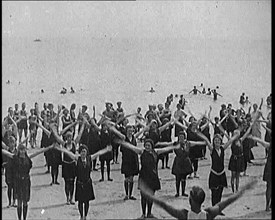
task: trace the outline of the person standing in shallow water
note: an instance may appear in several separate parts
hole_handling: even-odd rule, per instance
[[[198,92],[201,93],[196,87],[195,85],[194,87],[189,93],[189,94],[192,93],[195,95],[197,95]]]
[[[32,163],[31,159],[40,154],[47,151],[53,147],[53,145],[50,146],[46,148],[40,149],[32,154],[30,155],[27,154],[26,148],[23,144],[19,144],[17,153],[16,154],[12,154],[12,153],[7,151],[7,150],[2,149],[2,153],[10,158],[12,158],[12,162],[14,167],[15,181],[15,190],[18,202],[17,209],[17,211],[18,219],[21,220],[22,216],[22,208],[23,210],[23,220],[26,220],[28,208],[28,203],[30,199],[31,182],[30,179],[30,171],[32,167]]]

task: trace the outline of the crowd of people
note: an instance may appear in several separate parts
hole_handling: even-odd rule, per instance
[[[22,102],[21,111],[17,105],[8,108],[8,114],[4,119],[2,125],[2,171],[5,175],[9,202],[8,207],[17,206],[18,219],[21,219],[23,209],[23,219],[26,219],[30,197],[31,183],[29,174],[32,167],[32,158],[44,152],[47,169],[46,173],[51,173],[52,179],[50,185],[59,184],[58,179],[59,166],[62,165],[62,176],[65,182],[66,205],[74,205],[77,200],[81,219],[86,219],[89,208],[89,201],[94,200],[95,196],[90,172],[97,169],[97,163],[100,163],[101,178],[99,182],[104,182],[105,167],[107,167],[107,180],[112,182],[111,171],[111,164],[118,164],[119,153],[121,153],[121,172],[124,176],[125,200],[137,200],[133,195],[134,177],[138,175],[138,186],[141,196],[141,218],[153,218],[152,207],[154,202],[174,217],[186,219],[196,216],[213,217],[223,215],[222,210],[242,195],[245,189],[250,189],[255,182],[246,185],[243,189],[239,190],[240,181],[239,176],[247,174],[247,164],[252,162],[253,158],[252,147],[257,146],[263,146],[266,150],[267,161],[264,170],[263,180],[266,181],[266,211],[270,211],[271,203],[271,169],[272,157],[271,150],[272,142],[271,127],[272,119],[270,111],[265,119],[261,111],[263,98],[259,106],[255,102],[247,113],[243,108],[233,109],[231,104],[221,106],[219,116],[211,117],[212,107],[210,106],[208,112],[202,113],[200,118],[196,118],[190,109],[184,110],[187,103],[182,94],[178,100],[175,111],[171,109],[171,104],[176,101],[172,93],[166,99],[165,104],[150,105],[143,117],[140,106],[135,113],[126,114],[122,106],[122,102],[117,102],[117,108],[111,103],[106,103],[106,108],[97,120],[95,106],[92,107],[93,116],[88,114],[88,106],[82,105],[78,114],[76,110],[76,105],[72,104],[69,108],[59,104],[55,113],[53,103],[44,103],[42,112],[37,102],[27,114],[26,104]],[[182,190],[181,195],[188,198],[193,212],[178,211],[156,197],[154,193],[161,188],[161,183],[158,173],[158,163],[161,159],[163,169],[169,169],[169,157],[171,153],[175,153],[171,174],[175,176],[175,198],[180,196],[180,185]],[[211,192],[212,208],[201,210],[205,195],[204,189],[197,187],[193,187],[189,196],[185,191],[187,179],[198,178],[199,161],[206,158],[206,150],[209,150],[211,158],[211,170],[209,174],[209,188]],[[232,196],[221,202],[223,190],[227,185],[227,179],[225,174],[224,153],[231,145],[231,155],[228,168],[231,172],[231,180]],[[42,136],[39,144],[37,138],[37,130],[42,129]],[[264,141],[261,137],[261,125],[266,129]],[[30,154],[26,153],[29,147],[39,149]],[[134,124],[129,123],[129,117],[134,117]],[[196,88],[189,92],[197,93]],[[212,125],[214,133],[209,132]],[[75,199],[72,198],[75,190]],[[215,90],[213,94],[219,95]]]

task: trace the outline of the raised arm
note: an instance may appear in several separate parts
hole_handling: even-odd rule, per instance
[[[208,139],[204,134],[197,130],[196,132],[199,137],[205,141],[204,144],[206,144],[208,147],[211,154],[213,150],[213,146]],[[189,140],[190,144],[191,144],[191,143]]]
[[[55,123],[52,123],[51,122],[50,127],[55,138],[58,142],[59,143],[63,146],[65,145],[65,142],[62,138],[58,133],[57,128]]]
[[[12,122],[13,126],[14,129],[12,129],[13,131],[14,136],[15,135],[16,138],[18,133],[19,136],[17,124],[14,120],[9,114],[8,116]]]
[[[182,128],[182,129],[187,130],[188,127],[183,124],[177,120],[175,120],[175,124],[176,124]]]
[[[84,121],[81,126],[80,130],[75,140],[75,143],[78,144],[80,142],[82,134],[83,134],[85,126],[87,120],[83,118],[84,120]]]
[[[111,145],[107,145],[104,149],[100,150],[94,154],[90,155],[91,156],[91,160],[93,160],[100,156],[101,155],[105,154],[105,153],[113,151],[112,150],[112,146]]]
[[[129,117],[136,115],[136,113],[132,113],[132,114],[125,115],[124,117],[119,118],[115,124],[117,125],[118,124]]]
[[[35,124],[43,130],[47,135],[48,136],[50,136],[51,132],[43,126],[43,125],[36,122],[32,122]]]
[[[227,147],[228,148],[233,142],[234,141],[238,138],[239,138],[240,134],[239,131],[238,133],[231,137],[223,146],[223,147],[225,151]]]
[[[76,121],[72,123],[67,126],[62,130],[61,129],[60,135],[62,135],[72,127],[73,127],[79,122],[77,121]]]
[[[209,215],[210,219],[213,219],[218,215],[228,206],[234,202],[242,196],[246,190],[248,190],[253,189],[257,182],[257,180],[255,179],[244,185],[241,190],[234,194],[230,196],[226,199],[216,204],[216,205],[205,209]]]
[[[174,119],[171,118],[171,120],[169,122],[158,128],[160,133],[162,132],[168,127],[174,123]]]
[[[54,147],[54,144],[51,145],[45,148],[41,148],[37,151],[30,155],[29,156],[30,159],[35,157],[42,153],[43,153]]]
[[[143,133],[148,130],[149,130],[150,125],[149,127],[150,124],[146,126],[141,129],[141,130],[134,134],[134,137],[137,138]]]
[[[9,157],[9,158],[13,158],[14,154],[13,154],[7,150],[6,150],[2,148],[2,155],[5,155]],[[3,147],[3,142],[2,145]]]
[[[168,213],[172,216],[178,219],[182,219],[183,220],[187,219],[187,215],[188,211],[185,209],[177,209],[169,205],[165,202],[158,198],[154,196],[152,190],[146,185],[142,179],[141,178],[139,187],[143,195],[154,202],[156,204],[162,208]]]
[[[259,110],[261,110],[263,103],[263,98],[261,98],[261,101],[259,106]]]
[[[2,140],[2,149],[8,150],[9,148]]]
[[[124,135],[119,131],[117,130],[115,126],[108,125],[110,131],[120,138],[120,139],[125,140],[126,139],[125,135]]]

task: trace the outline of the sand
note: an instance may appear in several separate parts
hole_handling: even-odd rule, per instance
[[[66,200],[64,189],[64,181],[61,176],[61,166],[59,170],[60,172],[58,179],[61,185],[56,185],[50,186],[51,178],[50,174],[45,174],[46,169],[44,155],[39,155],[33,159],[33,167],[31,171],[31,198],[29,205],[28,219],[73,219],[79,219],[77,204],[73,205],[65,205]],[[135,179],[133,194],[138,200],[134,201],[130,200],[124,201],[124,191],[123,182],[124,178],[120,171],[121,164],[115,164],[111,166],[111,175],[113,182],[106,181],[98,182],[101,176],[99,171],[92,171],[92,178],[96,199],[90,202],[90,207],[88,215],[88,219],[135,219],[141,216],[140,197],[137,187],[137,176]],[[264,211],[265,207],[265,182],[261,181],[265,162],[264,155],[265,153],[263,147],[254,147],[253,151],[255,158],[255,165],[249,165],[247,171],[248,177],[240,177],[240,186],[244,185],[252,177],[257,177],[258,181],[257,186],[252,190],[247,192],[244,196],[224,210],[225,217],[217,217],[217,219],[271,219],[271,212]],[[163,199],[170,204],[178,208],[182,207],[189,208],[188,199],[183,197],[175,198],[175,178],[171,173],[171,169],[161,169],[161,161],[159,164],[159,175],[161,179],[161,189],[156,194],[156,196]],[[189,192],[191,187],[198,184],[203,187],[206,193],[206,197],[204,207],[211,206],[210,190],[208,188],[208,177],[211,163],[208,150],[206,156],[208,160],[200,160],[198,172],[200,178],[187,180],[187,187],[186,192]],[[7,190],[3,174],[2,176],[2,219],[17,219],[17,215],[16,208],[7,208]],[[171,219],[170,215],[154,204],[152,212],[158,219]],[[232,194],[230,187],[224,189],[223,198],[224,199]],[[225,166],[228,167],[230,153],[230,149],[227,149],[225,159]],[[174,154],[170,154],[169,166],[172,166]],[[230,186],[230,172],[226,169],[228,184]],[[28,152],[29,154],[37,149],[31,149]],[[121,163],[121,156],[119,160]]]

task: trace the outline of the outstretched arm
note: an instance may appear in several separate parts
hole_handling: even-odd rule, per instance
[[[146,185],[142,179],[141,178],[139,187],[140,189],[142,194],[146,197],[151,200],[156,204],[162,208],[168,213],[172,216],[178,219],[183,219],[183,220],[187,219],[187,215],[188,211],[185,209],[177,209],[175,208],[158,198],[153,195],[153,191]]]
[[[66,133],[66,130],[67,132],[70,128],[75,126],[78,122],[79,121],[76,121],[68,125],[62,130],[61,129],[60,135],[64,135],[62,134]]]
[[[65,148],[61,148],[61,147],[57,145],[54,147],[57,151],[58,150],[66,154],[72,159],[76,161],[78,159],[79,155],[80,154],[75,154]]]
[[[197,132],[196,132],[199,137],[201,138],[205,141],[204,144],[206,143],[207,147],[208,146],[210,153],[211,154],[213,150],[213,146],[210,142],[206,136],[199,131],[197,129]]]
[[[260,143],[263,147],[268,148],[270,147],[270,142],[267,142],[257,137],[250,135],[246,138],[249,138]]]
[[[6,150],[2,148],[2,155],[5,155],[9,157],[9,158],[13,158],[14,154],[13,154],[7,150]],[[3,147],[3,142],[2,145]]]
[[[120,139],[125,140],[126,139],[125,135],[124,135],[119,131],[114,127],[116,126],[110,126],[112,125],[108,124],[109,130],[118,136]]]
[[[163,148],[156,148],[155,150],[157,154],[160,154],[168,152],[173,150],[178,149],[180,148],[180,144],[178,142],[178,144],[174,146],[175,145],[171,145]]]
[[[204,210],[208,212],[210,219],[213,219],[219,214],[228,206],[234,202],[242,196],[246,190],[250,190],[251,189],[256,185],[257,181],[255,178],[254,180],[253,180],[245,185],[241,190],[234,194],[229,197],[223,201],[220,202],[214,206],[207,208]]]
[[[53,134],[54,134],[55,138],[58,142],[59,143],[63,146],[65,145],[65,142],[59,134],[58,135],[57,129],[55,123],[51,123],[50,126],[51,129]]]
[[[149,130],[150,124],[146,126],[141,129],[141,130],[134,134],[134,137],[137,138],[143,133],[147,130]]]
[[[105,153],[113,151],[112,150],[112,146],[111,145],[107,145],[107,147],[101,150],[100,150],[94,154],[91,155],[91,160],[94,160],[95,159],[101,155],[105,154]]]
[[[262,124],[262,126],[270,135],[271,133],[271,129],[267,128],[266,126]]]
[[[142,154],[142,153],[144,149],[142,148],[137,147],[125,141],[120,140],[116,140],[114,141],[122,146],[120,147],[124,147],[131,150],[137,154]]]
[[[8,150],[9,148],[2,140],[2,149]]]
[[[45,152],[54,147],[54,144],[53,144],[49,146],[48,147],[39,149],[39,150],[34,153],[30,155],[29,156],[30,159],[39,155],[40,154]]]
[[[172,118],[169,122],[158,128],[160,133],[162,132],[168,127],[174,123],[174,121]]]
[[[47,135],[48,136],[50,136],[51,132],[42,125],[36,122],[32,122],[35,124],[43,130]]]
[[[234,141],[238,138],[239,138],[240,134],[241,133],[238,133],[236,134],[229,139],[223,146],[224,150],[226,150],[233,142]]]

